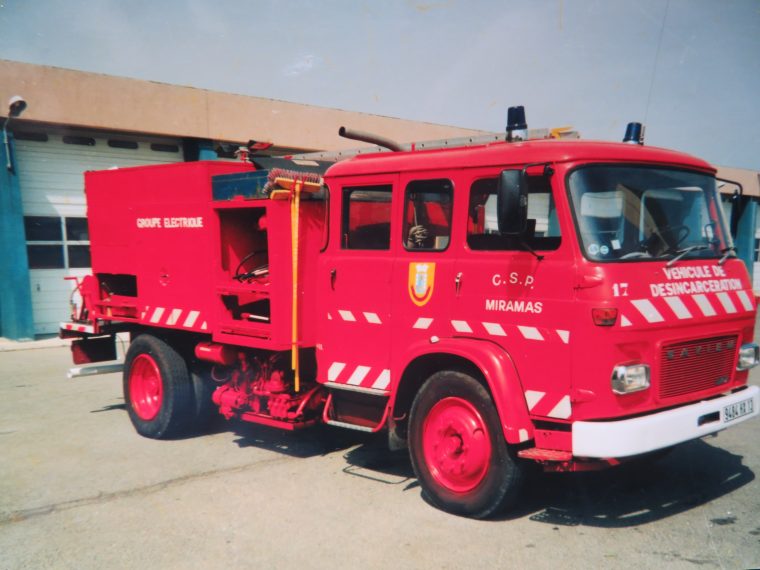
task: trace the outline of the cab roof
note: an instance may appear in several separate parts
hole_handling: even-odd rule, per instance
[[[597,162],[625,162],[652,163],[715,172],[715,168],[706,162],[687,154],[655,147],[610,142],[537,140],[518,143],[493,143],[485,145],[417,151],[387,152],[359,155],[335,164],[328,169],[325,176],[329,178],[345,176],[377,174],[410,171],[442,170],[477,167],[519,165],[532,163]]]

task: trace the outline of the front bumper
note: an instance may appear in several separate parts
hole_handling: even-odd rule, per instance
[[[625,420],[592,422],[579,421],[572,424],[572,451],[574,457],[603,458],[619,458],[637,455],[665,448],[680,443],[712,434],[760,415],[760,387],[751,386],[746,389],[729,395],[645,416]],[[725,411],[727,407],[751,399],[744,409],[751,403],[752,412],[732,420],[727,419]]]

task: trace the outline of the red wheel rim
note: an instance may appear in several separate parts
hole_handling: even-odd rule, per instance
[[[161,408],[163,392],[160,371],[154,359],[146,354],[139,354],[132,362],[129,380],[129,394],[132,408],[141,420],[153,420]]]
[[[447,397],[435,404],[428,414],[424,422],[422,442],[424,458],[432,476],[436,482],[452,492],[463,493],[470,491],[480,483],[488,471],[492,450],[487,426],[477,409],[469,401],[456,397]]]

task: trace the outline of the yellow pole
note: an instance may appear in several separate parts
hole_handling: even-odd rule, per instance
[[[294,372],[294,386],[295,392],[300,392],[300,376],[298,352],[298,262],[299,240],[299,219],[300,197],[302,186],[302,181],[297,179],[294,184],[291,200],[291,232],[292,254],[292,344],[291,365]]]

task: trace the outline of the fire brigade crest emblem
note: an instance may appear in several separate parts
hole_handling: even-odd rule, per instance
[[[409,263],[409,292],[412,302],[418,306],[424,306],[430,299],[433,293],[435,276],[435,263],[427,262],[421,263]]]

